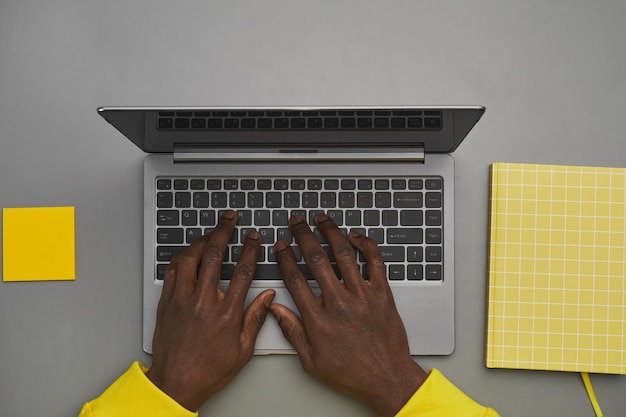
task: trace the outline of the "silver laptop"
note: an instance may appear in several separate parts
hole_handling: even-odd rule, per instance
[[[143,349],[151,354],[157,303],[161,293],[164,271],[170,259],[196,238],[211,231],[223,210],[230,208],[239,211],[239,226],[233,235],[222,271],[222,285],[225,289],[240,253],[244,235],[252,229],[260,230],[264,243],[255,280],[248,295],[248,303],[265,288],[276,289],[276,302],[295,307],[280,277],[273,253],[273,243],[280,239],[293,241],[286,222],[293,213],[302,213],[313,225],[312,218],[320,211],[326,212],[346,235],[353,228],[377,240],[386,261],[388,278],[408,334],[411,355],[443,355],[452,353],[454,346],[454,162],[450,155],[484,113],[481,106],[426,106],[324,107],[102,107],[98,113],[148,155],[144,164],[144,200]],[[294,353],[275,321],[268,317],[257,339],[256,354]],[[301,261],[301,267],[315,291],[319,291],[305,264]],[[366,280],[367,268],[362,257],[357,257]],[[328,246],[322,236],[314,229],[323,246]]]

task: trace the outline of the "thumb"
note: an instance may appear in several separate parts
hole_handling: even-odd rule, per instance
[[[300,359],[305,369],[308,369],[308,366],[311,362],[311,353],[312,351],[310,343],[301,320],[289,309],[283,305],[279,304],[273,304],[269,307],[271,312],[281,329],[283,334],[287,340],[294,348],[300,357]]]

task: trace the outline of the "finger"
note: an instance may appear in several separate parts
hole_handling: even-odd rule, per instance
[[[289,224],[292,234],[301,250],[303,257],[313,276],[319,284],[323,294],[330,295],[334,294],[340,286],[339,281],[331,265],[326,252],[322,247],[308,225],[303,217],[296,215],[290,219]]]
[[[280,304],[271,304],[270,311],[276,320],[284,336],[287,340],[294,348],[299,356],[304,369],[308,371],[311,369],[312,348],[302,322],[290,309]]]
[[[195,241],[183,251],[175,255],[167,269],[163,290],[164,294],[173,294],[184,297],[188,297],[194,291],[198,270],[204,248],[208,241],[206,236]]]
[[[258,259],[261,248],[261,236],[258,231],[252,230],[247,234],[240,259],[235,268],[226,294],[226,299],[229,304],[238,311],[242,311],[245,301],[246,296],[252,281],[254,278]]]
[[[316,308],[319,308],[319,304],[306,278],[298,266],[292,248],[284,241],[278,241],[275,245],[275,255],[284,283],[295,303],[298,309],[303,316],[315,311]]]
[[[251,357],[254,352],[256,339],[261,328],[266,318],[272,302],[275,296],[275,290],[265,290],[254,299],[248,308],[244,315],[242,326],[241,342],[243,350]]]
[[[377,244],[374,240],[369,238],[354,231],[351,231],[349,235],[350,242],[359,250],[363,253],[367,266],[369,274],[369,279],[371,284],[385,288],[389,288],[384,261]]]
[[[211,294],[218,294],[221,268],[227,248],[237,221],[237,213],[231,210],[226,210],[222,215],[217,225],[213,231],[202,253],[200,266],[198,274],[197,289],[201,297]]]
[[[329,243],[337,265],[347,288],[357,288],[363,284],[363,279],[356,261],[355,251],[353,247],[344,236],[333,221],[325,214],[318,214],[315,218],[316,225]]]

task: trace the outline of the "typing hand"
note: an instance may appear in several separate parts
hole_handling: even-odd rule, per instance
[[[380,416],[394,416],[426,378],[426,373],[411,358],[404,326],[398,313],[387,281],[384,263],[377,246],[373,240],[353,232],[349,236],[349,242],[325,213],[315,217],[316,224],[330,244],[344,283],[338,280],[326,254],[302,217],[296,215],[290,219],[290,227],[306,261],[321,290],[321,295],[317,298],[297,266],[292,249],[283,241],[277,242],[275,246],[282,277],[300,313],[300,318],[285,306],[277,304],[271,305],[271,312],[278,321],[285,336],[298,353],[305,371],[338,391],[356,398],[370,407]],[[369,272],[369,281],[364,280],[358,269],[353,246],[364,253]]]
[[[232,211],[226,211],[212,234],[196,241],[188,248],[175,257],[166,271],[162,294],[158,306],[156,327],[153,342],[153,363],[146,376],[159,388],[187,409],[195,411],[212,395],[226,386],[252,357],[256,338],[265,318],[275,293],[270,290],[262,292],[244,312],[245,298],[254,275],[261,242],[259,233],[255,231],[248,233],[240,260],[236,267],[227,292],[223,293],[219,288],[220,272],[223,256],[237,221],[237,214]]]

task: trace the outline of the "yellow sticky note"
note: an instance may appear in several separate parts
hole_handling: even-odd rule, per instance
[[[75,280],[75,207],[42,207],[40,208],[3,208],[3,281],[38,281],[61,280]]]

